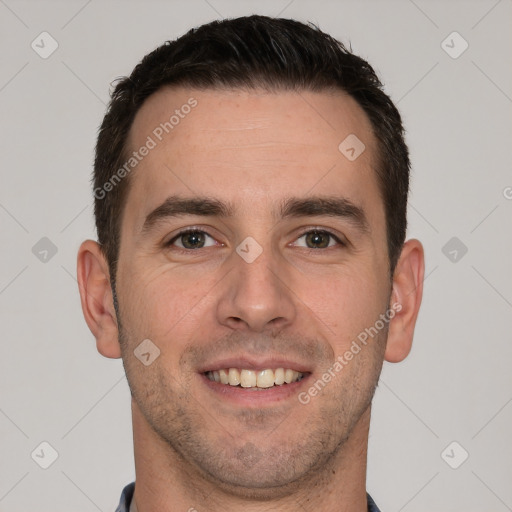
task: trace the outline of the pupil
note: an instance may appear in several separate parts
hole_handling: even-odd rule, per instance
[[[199,232],[192,232],[184,234],[182,238],[183,247],[192,249],[197,248],[201,248],[204,244],[204,234]]]
[[[328,246],[329,242],[329,237],[325,233],[317,232],[312,232],[307,235],[306,239],[307,245],[311,248],[324,248]]]

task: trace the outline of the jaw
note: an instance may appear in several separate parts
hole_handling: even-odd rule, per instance
[[[305,464],[304,455],[318,447],[319,439],[308,438],[301,444],[288,441],[288,428],[278,429],[271,435],[272,443],[264,448],[257,436],[244,435],[241,439],[235,431],[232,437],[226,434],[231,441],[230,447],[219,453],[212,453],[210,461],[191,459],[178,445],[177,449],[155,432],[147,422],[135,401],[132,401],[136,472],[141,496],[138,502],[145,502],[143,493],[153,493],[157,496],[173,482],[173,496],[168,499],[177,504],[177,495],[182,496],[184,504],[194,503],[198,509],[208,509],[214,502],[223,504],[218,510],[240,509],[255,504],[271,506],[276,510],[283,505],[282,510],[293,510],[297,503],[323,503],[327,499],[336,497],[336,501],[323,509],[330,509],[342,500],[356,500],[357,496],[365,500],[366,463],[370,407],[365,410],[348,435],[321,459]]]

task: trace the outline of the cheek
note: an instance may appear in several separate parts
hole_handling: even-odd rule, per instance
[[[181,272],[177,269],[158,269],[154,271],[145,270],[140,273],[132,272],[132,277],[124,288],[122,309],[123,315],[123,325],[129,320],[131,329],[139,337],[152,339],[163,348],[171,339],[175,348],[182,339],[188,339],[195,334],[200,325],[209,303],[208,294],[215,284],[215,280],[205,275],[199,276]]]
[[[345,349],[358,334],[366,328],[374,324],[379,315],[384,312],[387,305],[387,292],[383,283],[383,278],[366,269],[350,269],[317,281],[317,285],[312,287],[310,281],[304,287],[306,300],[304,301],[308,307],[319,320],[329,327],[327,332],[336,353]]]

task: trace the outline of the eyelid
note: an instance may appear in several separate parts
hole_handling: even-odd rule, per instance
[[[185,228],[184,228],[179,231],[171,237],[168,241],[164,241],[163,246],[166,247],[172,247],[175,241],[185,234],[198,232],[202,233],[211,238],[220,245],[225,245],[217,241],[215,237],[208,232],[205,228],[197,226],[190,226]],[[173,246],[179,250],[192,251],[189,249],[185,249],[178,246]]]
[[[302,229],[294,239],[294,243],[300,238],[312,232],[317,232],[326,234],[330,236],[341,246],[348,246],[348,241],[343,237],[341,237],[330,230],[330,229],[318,226],[310,226]],[[225,245],[219,241],[203,227],[197,226],[189,226],[182,229],[175,234],[166,242],[163,243],[164,247],[172,247],[174,243],[179,237],[189,233],[199,232],[202,233],[216,241],[220,246]],[[176,249],[190,252],[192,249],[185,249],[178,246],[174,246]]]
[[[295,239],[295,241],[307,234],[313,232],[317,232],[326,234],[332,237],[339,245],[344,246],[348,246],[349,243],[344,237],[337,234],[330,230],[330,229],[318,226],[314,226],[303,229],[300,233]]]

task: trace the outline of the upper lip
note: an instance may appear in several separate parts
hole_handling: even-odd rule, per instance
[[[240,357],[233,357],[220,359],[203,365],[199,370],[200,373],[204,373],[210,371],[233,368],[244,369],[256,371],[260,371],[268,369],[275,369],[279,368],[290,369],[303,373],[307,373],[311,372],[311,366],[301,362],[280,357],[266,357],[263,359],[259,359],[247,356]]]

